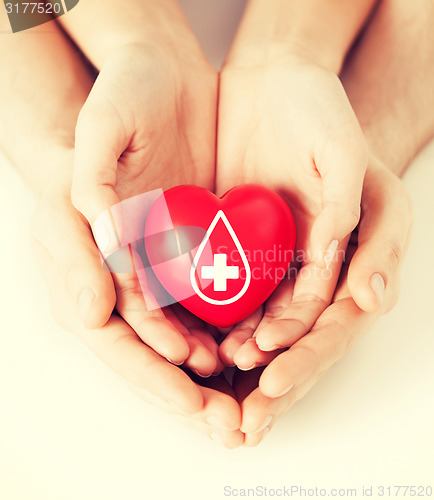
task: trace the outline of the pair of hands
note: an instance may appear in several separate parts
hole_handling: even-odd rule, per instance
[[[44,195],[33,224],[37,250],[53,299],[53,311],[58,322],[75,331],[109,366],[122,375],[143,398],[176,414],[230,447],[257,444],[269,427],[365,332],[378,314],[394,304],[397,270],[408,236],[410,214],[404,189],[397,178],[372,158],[365,179],[357,250],[348,269],[351,246],[336,289],[341,263],[325,250],[336,239],[345,251],[349,234],[358,221],[361,189],[368,160],[362,134],[337,77],[307,62],[296,60],[259,67],[228,66],[222,73],[219,96],[216,191],[220,194],[237,183],[258,182],[278,190],[290,202],[299,230],[298,251],[303,252],[302,270],[296,282],[284,281],[262,309],[234,328],[217,352],[212,330],[179,308],[146,313],[140,288],[134,276],[112,276],[102,268],[88,222],[92,225],[99,213],[122,199],[160,186],[164,189],[189,182],[213,189],[216,127],[217,75],[204,60],[180,59],[170,47],[129,46],[116,51],[103,68],[82,111],[77,125],[73,192],[74,205],[86,216],[87,220],[70,204],[71,179],[58,177]],[[220,376],[202,380],[188,375],[165,358],[205,376],[222,371],[222,361],[244,368],[269,364],[259,379],[260,369],[237,373],[232,388]],[[378,273],[388,286],[383,290],[369,281]],[[332,275],[320,273],[326,256]],[[58,161],[73,163],[72,151]],[[120,316],[111,313],[115,305]]]

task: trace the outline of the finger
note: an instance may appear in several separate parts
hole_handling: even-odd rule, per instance
[[[241,446],[244,440],[244,436],[239,429],[228,431],[221,428],[220,422],[217,421],[217,426],[213,423],[209,423],[194,415],[187,414],[181,410],[173,406],[168,404],[160,398],[157,397],[147,391],[136,386],[129,386],[134,394],[147,403],[169,413],[178,421],[183,424],[193,428],[206,435],[215,442],[231,449]],[[203,388],[199,386],[201,392]],[[210,422],[214,421],[211,417]]]
[[[55,264],[56,272],[62,276],[66,288],[75,304],[76,312],[85,326],[89,328],[97,328],[103,326],[108,320],[113,310],[116,298],[113,281],[109,272],[103,268],[99,254],[94,242],[89,228],[83,218],[67,200],[47,200],[37,209],[32,222],[32,235],[48,252]]]
[[[227,394],[221,390],[217,390],[210,387],[198,386],[203,398],[204,404],[200,411],[190,417],[206,423],[217,429],[227,431],[234,431],[239,429],[241,424],[241,412],[239,404],[231,395]],[[214,377],[211,379],[207,379],[212,387]]]
[[[263,436],[270,431],[276,420],[276,416],[282,412],[283,402],[283,398],[269,398],[262,393],[259,388],[259,381],[264,369],[260,368],[245,372],[236,371],[234,375],[233,382],[235,391],[241,404],[242,418],[241,429],[245,434],[245,446],[255,446]]]
[[[218,353],[219,347],[210,333],[206,331],[202,326],[198,328],[192,327],[189,329],[190,335],[201,343],[207,351],[206,356],[210,356],[209,360],[203,361],[202,366],[200,369],[202,376],[216,375],[222,372],[224,368],[224,364],[220,359]],[[189,366],[190,361],[188,357],[187,364]]]
[[[240,407],[236,399],[236,395],[232,387],[223,375],[218,376],[205,379],[192,375],[196,383],[200,384],[205,403],[202,411],[190,417],[196,419],[197,424],[199,429],[206,433],[211,439],[222,444],[226,447],[231,449],[242,445],[244,441],[244,435],[239,429],[241,422],[241,412]]]
[[[258,388],[259,381],[263,368],[252,370],[248,372],[235,372],[233,380],[234,388],[241,404],[242,414],[242,420],[241,429],[245,434],[244,446],[256,446],[269,431],[274,423],[274,415],[280,410],[281,401],[264,396]]]
[[[210,332],[206,330],[205,325],[201,320],[190,313],[178,304],[174,304],[171,308],[166,308],[166,314],[172,323],[182,334],[189,347],[190,352],[183,365],[202,377],[208,377],[213,374],[219,373],[223,369],[223,365],[218,357],[218,345]]]
[[[75,309],[62,280],[55,270],[54,262],[44,248],[36,242],[35,250],[50,292],[52,307],[60,324],[72,331],[109,367],[129,383],[150,393],[183,412],[188,413],[197,413],[203,408],[203,396],[195,383],[179,368],[172,365],[150,348],[143,343],[131,328],[123,319],[113,315],[104,327],[92,330],[86,329],[77,318]]]
[[[242,421],[241,428],[245,435],[245,446],[255,446],[271,429],[279,417],[289,406],[288,401],[293,399],[293,393],[292,391],[279,398],[269,398],[262,393],[259,388],[259,381],[264,369],[257,369],[247,372],[235,372],[233,380],[234,388],[241,403],[242,413]]]
[[[238,350],[235,354],[234,361],[237,367],[241,370],[246,371],[251,370],[257,367],[267,365],[277,356],[283,351],[280,348],[269,352],[265,352],[259,349],[255,338],[251,338],[246,341]]]
[[[213,441],[221,443],[227,448],[232,449],[239,447],[243,444],[244,440],[244,434],[239,430],[230,432],[224,431],[215,432],[211,432],[210,437]]]
[[[220,345],[219,350],[219,355],[224,364],[228,366],[234,366],[235,364],[234,356],[238,350],[247,340],[252,338],[257,327],[261,319],[263,312],[262,306],[247,318],[235,325],[235,326]]]
[[[115,107],[107,99],[99,97],[104,94],[104,83],[101,79],[97,79],[91,92],[81,111],[77,122],[75,138],[75,156],[72,189],[72,200],[75,207],[82,212],[92,225],[100,213],[116,204],[120,201],[114,189],[116,184],[118,160],[129,144],[129,137],[126,126]]]
[[[119,313],[145,343],[174,364],[181,364],[187,359],[194,345],[190,346],[185,337],[176,327],[181,325],[174,325],[173,321],[169,320],[160,308],[149,310],[148,305],[154,302],[149,300],[152,294],[147,285],[146,274],[140,273],[140,280],[136,271],[132,251],[131,252],[131,273],[113,273],[117,299],[116,306]],[[196,350],[194,357],[200,356]]]
[[[206,423],[208,427],[205,431],[213,441],[223,444],[227,448],[232,449],[241,446],[244,441],[244,434],[240,431],[241,419],[241,411],[239,405],[231,394],[233,391],[223,376],[219,377],[214,377],[206,380],[212,388],[206,387],[202,387],[202,393],[205,403],[202,411],[192,417]]]
[[[275,297],[266,308],[264,318],[258,328],[256,335],[256,343],[261,351],[271,351],[292,345],[309,332],[315,322],[331,301],[336,285],[344,256],[348,238],[344,238],[337,250],[336,256],[328,269],[320,268],[314,263],[307,263],[299,271],[292,294],[282,293]]]
[[[266,426],[261,432],[253,433],[246,433],[244,439],[244,446],[249,447],[255,447],[259,445],[271,429],[271,426]]]
[[[334,363],[344,355],[369,327],[374,321],[377,315],[365,312],[358,308],[352,298],[348,297],[334,303],[323,313],[310,332],[296,343],[288,350],[280,355],[266,367],[260,379],[259,386],[263,394],[272,398],[277,398],[285,394],[309,380],[316,380]]]
[[[322,200],[322,210],[316,218],[311,231],[311,244],[315,251],[315,263],[321,267],[327,267],[334,255],[338,246],[344,238],[348,236],[358,223],[360,216],[360,207],[363,184],[368,161],[368,153],[365,140],[355,117],[351,117],[348,132],[344,136],[329,140],[323,150],[314,158],[317,169],[321,176],[323,185]]]
[[[348,290],[343,282],[339,293],[346,296],[330,306],[312,331],[290,349],[278,357],[267,367],[263,371],[257,388],[253,389],[245,398],[242,405],[242,413],[243,417],[241,430],[246,433],[246,442],[251,434],[256,435],[266,428],[271,429],[280,416],[287,412],[293,404],[304,396],[333,363],[337,361],[363,334],[375,320],[377,315],[365,313],[359,309],[348,295]],[[234,383],[239,384],[238,378],[234,378]]]
[[[359,307],[365,311],[372,312],[380,308],[385,301],[387,285],[397,276],[397,272],[407,245],[412,220],[410,201],[402,182],[390,173],[377,171],[375,175],[368,172],[365,190],[366,208],[363,212],[358,234],[358,248],[350,264],[348,276],[348,285],[352,296]],[[390,308],[396,300],[396,296],[389,296],[386,307]],[[393,287],[396,292],[398,287]]]
[[[281,414],[284,403],[283,398],[270,398],[264,395],[258,387],[242,402],[242,416],[241,431],[247,435],[251,434],[255,435],[260,434],[264,431],[268,432],[272,427],[277,419],[276,417]]]

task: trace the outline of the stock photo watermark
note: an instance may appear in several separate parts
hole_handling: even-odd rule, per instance
[[[244,487],[234,487],[226,484],[223,488],[223,497],[274,497],[311,498],[325,497],[344,498],[398,498],[421,497],[432,497],[434,488],[430,485],[364,485],[357,487],[338,487],[328,488],[316,486],[311,487],[307,487],[300,485],[284,485],[270,486],[260,485]]]
[[[35,2],[15,1],[3,0],[9,20],[11,28],[13,33],[20,32],[46,23],[65,14],[72,9],[78,4],[79,0],[51,0]]]

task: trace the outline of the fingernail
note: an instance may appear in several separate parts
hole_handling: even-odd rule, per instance
[[[382,303],[383,303],[385,291],[385,283],[383,278],[381,274],[379,273],[375,273],[371,276],[370,281],[370,285],[376,297],[380,307]]]
[[[332,263],[335,257],[337,248],[339,244],[339,240],[335,239],[330,242],[330,243],[324,255],[324,260],[326,267],[326,269],[329,269],[330,264]]]
[[[215,427],[219,428],[223,430],[228,431],[232,430],[223,424],[219,418],[215,415],[209,415],[205,420],[207,423]]]
[[[183,364],[183,361],[181,362],[176,363],[168,357],[166,355],[165,359],[166,357],[167,361],[174,365],[179,366]]]
[[[254,369],[257,365],[255,362],[254,364],[246,368],[239,367],[240,370],[247,371]]]
[[[80,318],[84,322],[86,321],[91,311],[95,298],[95,294],[92,289],[88,288],[80,293],[78,304],[78,309]]]
[[[271,422],[273,418],[273,415],[267,415],[262,424],[256,429],[255,429],[254,433],[258,433],[265,429],[267,427],[268,427]]]
[[[289,386],[284,390],[276,396],[273,398],[277,398],[280,397],[284,395],[291,390],[294,386],[294,384],[293,384]]]
[[[263,432],[263,437],[270,431],[271,427],[269,426],[265,427],[265,428]]]
[[[191,368],[191,372],[192,371],[197,375],[202,378],[208,378],[213,374],[211,373],[204,374],[199,372],[198,370]]]
[[[267,352],[276,350],[281,347],[279,345],[273,344],[272,346],[268,345],[265,345],[265,346],[261,344],[261,346],[258,346],[261,351]]]

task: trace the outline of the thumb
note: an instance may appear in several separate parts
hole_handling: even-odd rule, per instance
[[[408,242],[412,219],[410,199],[401,181],[390,172],[385,172],[381,177],[377,176],[367,181],[366,196],[369,200],[369,205],[364,212],[360,225],[358,237],[358,247],[351,261],[348,274],[348,285],[352,296],[359,307],[368,312],[373,312],[379,309],[385,301],[387,292],[391,282],[396,281],[398,270]],[[385,306],[389,309],[394,305],[397,295],[391,297],[389,292],[390,303]]]
[[[120,201],[115,191],[117,177],[118,161],[123,152],[127,149],[129,141],[124,124],[116,108],[110,102],[98,98],[98,80],[80,113],[76,126],[74,167],[71,194],[72,203],[86,218],[92,226],[100,214]]]
[[[62,277],[68,291],[76,305],[78,315],[86,328],[97,328],[103,326],[109,319],[114,307],[116,299],[113,281],[110,273],[103,268],[98,250],[95,245],[89,228],[78,212],[63,199],[45,202],[35,213],[32,223],[32,233],[35,240],[44,248]]]
[[[317,168],[322,178],[323,189],[322,194],[322,210],[316,218],[311,231],[311,245],[315,252],[314,261],[319,267],[328,267],[334,258],[337,248],[342,240],[357,226],[360,216],[360,208],[362,188],[367,165],[368,155],[363,135],[355,133],[352,141],[341,139],[329,140],[317,162]]]

